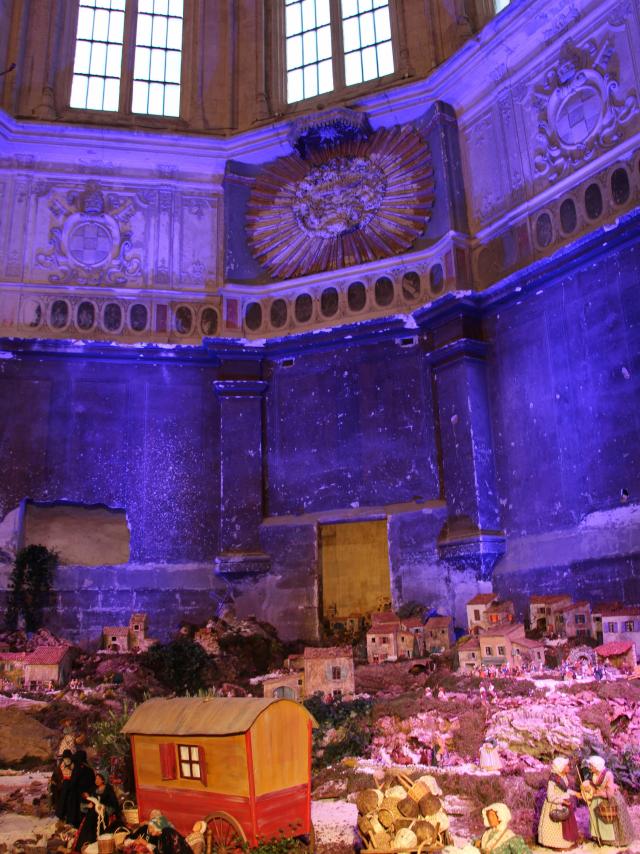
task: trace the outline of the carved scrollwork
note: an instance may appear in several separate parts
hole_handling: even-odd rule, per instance
[[[52,226],[49,233],[49,251],[41,251],[36,254],[36,264],[52,271],[48,277],[50,282],[58,284],[75,283],[82,285],[121,285],[141,275],[141,258],[132,252],[131,234],[122,228],[130,221],[136,210],[131,199],[113,194],[104,195],[96,183],[90,181],[81,192],[69,192],[64,196],[57,194],[50,200],[49,208],[59,223]]]
[[[623,96],[619,95],[617,79],[608,70],[614,51],[612,42],[606,38],[600,46],[591,41],[583,48],[578,48],[570,41],[565,43],[557,64],[548,73],[543,83],[534,90],[533,102],[538,111],[538,144],[535,156],[535,166],[538,172],[552,181],[561,177],[576,165],[589,160],[602,151],[613,147],[622,139],[624,126],[638,110],[638,99],[634,90]]]

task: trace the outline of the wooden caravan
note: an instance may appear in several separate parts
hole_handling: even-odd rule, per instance
[[[131,740],[140,822],[146,821],[151,810],[160,809],[181,833],[189,833],[195,821],[206,820],[208,827],[208,852],[239,852],[245,839],[253,846],[259,841],[284,836],[311,836],[311,732],[316,723],[304,706],[291,700],[266,698],[176,698],[148,700],[135,710],[123,729]]]

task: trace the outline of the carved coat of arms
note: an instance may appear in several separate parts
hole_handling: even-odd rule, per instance
[[[558,62],[547,74],[543,83],[534,90],[533,102],[538,111],[538,143],[535,156],[535,167],[538,173],[553,181],[563,176],[575,166],[614,146],[621,140],[624,126],[638,110],[638,100],[634,90],[620,96],[618,82],[609,68],[614,54],[613,43],[606,38],[599,47],[593,40],[580,49],[570,40],[564,44]]]
[[[51,228],[49,235],[50,251],[36,253],[36,264],[52,270],[48,280],[54,283],[74,283],[84,285],[121,285],[141,275],[141,259],[132,253],[131,235],[125,227],[135,212],[133,201],[111,194],[105,195],[94,182],[89,182],[82,192],[71,191],[64,196],[57,195],[52,198],[49,206],[58,223]]]

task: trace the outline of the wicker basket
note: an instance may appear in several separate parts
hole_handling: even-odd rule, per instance
[[[113,834],[104,834],[97,837],[98,850],[99,854],[115,854],[116,848],[115,838]]]
[[[370,788],[362,790],[357,793],[356,803],[360,814],[362,815],[366,815],[374,811],[380,806],[383,799],[383,794],[378,789]]]
[[[616,804],[608,800],[602,800],[595,808],[595,812],[597,816],[603,823],[611,824],[618,818],[618,809]]]
[[[123,803],[122,814],[127,826],[137,826],[139,823],[139,811],[133,801],[128,800]]]
[[[438,838],[438,828],[431,823],[423,820],[415,822],[413,828],[419,843],[425,842],[429,845],[434,845]]]
[[[402,786],[406,789],[408,797],[417,803],[427,794],[430,794],[430,790],[424,781],[420,780],[414,782],[408,775],[400,773],[396,775],[398,780]]]
[[[422,816],[427,818],[436,814],[441,810],[442,806],[440,799],[429,793],[422,797],[419,803],[419,809]]]
[[[407,818],[416,819],[419,814],[419,807],[417,802],[408,796],[398,803],[398,809],[401,815]]]

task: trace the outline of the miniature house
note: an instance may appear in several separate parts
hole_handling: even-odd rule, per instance
[[[479,666],[481,662],[480,643],[476,634],[462,639],[458,645],[459,670],[472,670]]]
[[[372,613],[372,623],[366,635],[367,647],[367,655],[369,663],[378,663],[413,657],[422,654],[424,641],[422,622],[416,617],[401,620],[393,611]]]
[[[501,666],[517,667],[527,664],[544,665],[544,643],[525,638],[524,625],[519,623],[492,630],[481,631],[478,636],[481,656],[481,665],[486,666]]]
[[[319,692],[326,696],[349,696],[355,692],[353,653],[352,647],[344,647],[318,648],[306,647],[303,655],[290,656],[285,662],[285,669],[254,681],[262,681],[264,698],[268,698],[300,700]]]
[[[263,686],[263,696],[267,698],[301,700],[306,696],[304,692],[304,671],[290,671],[288,672],[270,674],[266,677],[261,679]]]
[[[56,686],[63,686],[68,680],[73,659],[72,648],[66,644],[59,644],[52,646],[41,646],[30,652],[8,652],[0,653],[0,676],[16,684],[22,683],[26,687],[50,683]]]
[[[495,600],[487,607],[484,613],[484,619],[486,623],[485,628],[493,629],[499,626],[507,625],[515,622],[515,611],[513,602],[509,600]]]
[[[592,617],[591,606],[589,602],[583,600],[571,604],[562,610],[562,624],[563,628],[560,634],[564,634],[567,638],[579,638],[594,637],[594,631]]]
[[[311,731],[316,722],[303,705],[286,700],[254,698],[175,698],[149,700],[136,708],[123,729],[131,740],[140,821],[147,821],[151,810],[160,809],[182,834],[188,833],[196,821],[207,820],[214,847],[233,844],[231,850],[240,849],[245,840],[255,847],[257,840],[268,840],[280,835],[283,829],[295,828],[290,835],[310,834],[311,828]]]
[[[146,636],[147,628],[147,615],[143,613],[133,613],[127,626],[103,627],[103,648],[116,653],[141,652],[145,651],[157,641]]]
[[[453,619],[449,616],[434,616],[429,618],[423,628],[424,643],[425,651],[433,653],[441,653],[449,650],[455,642],[455,638],[453,626]]]
[[[302,700],[305,696],[305,664],[304,655],[292,655],[285,659],[283,670],[252,680],[252,684],[263,683],[263,697],[268,698]]]
[[[355,684],[353,654],[353,649],[348,646],[343,647],[319,648],[307,647],[304,651],[304,696],[310,696],[318,692],[325,695],[340,696],[347,696],[355,694]]]
[[[489,627],[486,617],[486,612],[490,605],[498,601],[498,597],[492,593],[480,593],[471,599],[466,606],[468,629],[470,634],[475,633],[481,629]]]
[[[608,664],[621,670],[632,671],[635,667],[637,662],[636,647],[633,641],[625,640],[619,640],[606,643],[596,647],[595,651],[599,661]]]
[[[610,603],[593,609],[593,634],[602,645],[616,641],[631,641],[635,644],[636,648],[640,647],[640,606],[634,605],[622,605],[618,603]]]
[[[563,612],[565,608],[569,608],[573,603],[572,597],[565,594],[560,595],[535,595],[530,597],[529,615],[531,631],[537,630],[548,636],[564,634],[564,619]]]

